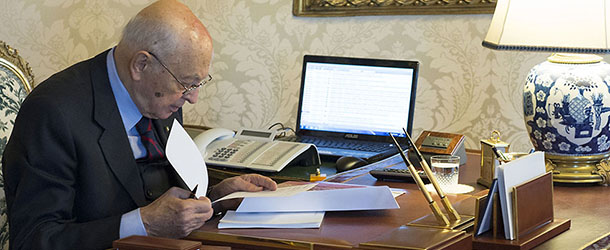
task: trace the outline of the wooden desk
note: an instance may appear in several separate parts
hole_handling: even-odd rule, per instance
[[[593,242],[600,237],[610,232],[610,219],[608,216],[610,213],[610,187],[598,185],[576,185],[554,184],[554,212],[556,218],[560,218],[571,219],[571,228],[559,235],[535,248],[537,250],[578,249]],[[479,176],[480,164],[480,154],[469,152],[467,164],[460,168],[460,173],[459,182],[473,186],[476,191],[471,193],[474,197],[481,190],[486,188],[475,183]],[[370,185],[393,185],[386,182],[377,182],[375,178],[367,174],[357,173],[348,173],[352,176],[336,176],[337,179],[350,179],[346,182]]]
[[[571,219],[571,229],[565,232],[537,247],[536,249],[552,250],[557,249],[578,249],[593,242],[596,239],[610,232],[610,219],[608,216],[610,213],[610,190],[608,186],[590,185],[573,185],[569,186],[554,184],[554,210],[556,218],[567,218]]]
[[[271,248],[286,249],[341,249],[357,247],[359,243],[370,241],[416,219],[430,212],[426,202],[419,194],[409,190],[407,194],[400,196],[397,200],[402,209],[394,210],[370,211],[327,212],[321,227],[316,229],[217,229],[217,225],[220,218],[214,218],[203,226],[200,230],[194,232],[186,239],[193,240],[201,240],[204,244],[219,245],[227,245],[239,248],[248,248],[267,249]],[[472,208],[459,206],[457,211],[472,210]],[[460,199],[454,198],[452,202],[456,202]],[[470,234],[464,236],[470,238]]]
[[[389,158],[384,161],[330,177],[327,181],[371,185],[386,185],[406,189],[407,193],[396,198],[402,209],[395,210],[335,212],[327,212],[320,229],[217,229],[219,217],[211,219],[200,229],[192,233],[187,239],[201,241],[205,244],[224,245],[240,248],[324,249],[329,248],[355,248],[360,243],[369,241],[430,213],[427,203],[414,183],[380,182],[368,174],[369,169],[401,163],[399,158]],[[610,194],[607,186],[556,186],[554,190],[555,218],[568,218],[572,220],[571,229],[537,247],[536,249],[578,249],[610,231],[610,221],[607,217],[610,212]],[[475,191],[469,194],[448,196],[458,211],[462,214],[472,215],[474,210],[474,197],[485,193],[485,187],[476,184],[480,166],[480,154],[468,153],[468,162],[460,168],[460,182],[475,187]]]

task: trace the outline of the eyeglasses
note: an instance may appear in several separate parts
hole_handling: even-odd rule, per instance
[[[181,95],[185,95],[198,88],[210,81],[212,80],[212,76],[208,74],[207,78],[201,81],[197,84],[193,85],[186,84],[179,80],[168,68],[154,53],[150,52],[147,53],[151,54],[160,64],[184,89],[184,90]]]

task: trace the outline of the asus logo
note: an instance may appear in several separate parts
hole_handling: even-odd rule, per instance
[[[358,135],[356,134],[345,134],[344,138],[349,139],[358,139]]]

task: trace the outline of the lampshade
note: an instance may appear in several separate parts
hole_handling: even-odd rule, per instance
[[[504,50],[544,51],[553,52],[584,53],[598,54],[603,53],[610,53],[610,15],[610,0],[498,0],[489,30],[483,42],[483,46],[493,49]]]

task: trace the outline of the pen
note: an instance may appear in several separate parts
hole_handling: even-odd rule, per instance
[[[499,163],[502,164],[502,163],[507,161],[507,160],[503,153],[500,152],[496,147],[492,147],[492,150],[496,156],[497,157],[499,158]]]
[[[196,199],[197,201],[196,192],[198,187],[198,183],[191,192],[190,196],[188,197],[194,199]]]
[[[404,132],[409,142],[413,149],[416,154],[421,166],[425,172],[437,193],[441,199],[441,202],[448,214],[451,219],[455,221],[460,221],[461,217],[457,211],[453,207],[451,204],[435,178],[431,178],[430,176],[433,176],[432,172],[424,157],[419,150],[408,133],[404,127],[402,132]]]
[[[439,207],[436,203],[432,198],[430,194],[427,190],[421,178],[417,173],[415,168],[408,159],[400,146],[398,142],[390,132],[389,134],[392,139],[394,144],[397,148],[399,153],[408,169],[412,173],[411,175],[415,181],[418,187],[428,202],[431,209],[434,215],[439,222],[444,224],[441,226],[446,226],[450,225],[450,224],[446,216],[441,212]],[[428,177],[431,179],[432,177]]]

